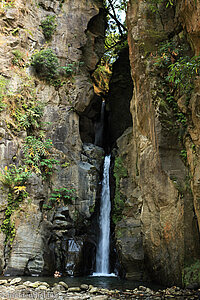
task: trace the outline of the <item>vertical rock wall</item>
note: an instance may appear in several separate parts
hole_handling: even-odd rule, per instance
[[[131,110],[133,121],[133,137],[127,140],[127,133],[118,140],[119,153],[124,158],[124,162],[128,169],[128,182],[132,181],[132,199],[136,199],[130,204],[137,207],[128,210],[137,213],[132,217],[141,227],[141,232],[143,239],[143,246],[145,265],[149,271],[152,279],[156,279],[159,283],[172,284],[181,284],[184,265],[192,258],[199,258],[199,237],[196,216],[199,220],[198,189],[198,151],[199,145],[198,128],[199,124],[197,104],[199,97],[199,82],[195,81],[195,88],[190,97],[186,112],[181,104],[181,100],[178,100],[179,110],[187,114],[187,128],[180,143],[174,121],[174,129],[170,130],[170,112],[162,113],[162,93],[161,76],[152,63],[152,56],[156,56],[156,52],[161,43],[171,39],[177,40],[184,35],[191,47],[190,55],[199,55],[199,2],[183,1],[179,0],[175,6],[166,8],[166,3],[156,6],[154,11],[150,10],[150,1],[134,0],[129,0],[127,19],[128,27],[128,37],[130,52],[131,69],[134,86],[133,97],[131,103]],[[126,204],[131,199],[129,192],[125,190],[126,200],[123,215],[124,215],[125,231],[129,228],[127,213],[125,212]],[[182,160],[180,155],[182,148],[186,146],[186,162]],[[123,255],[123,239],[121,238],[121,251]],[[138,233],[133,233],[136,239]]]
[[[25,81],[29,80],[38,101],[42,103],[45,110],[42,119],[44,136],[52,140],[53,145],[52,154],[59,162],[53,169],[53,173],[49,181],[45,181],[39,174],[33,172],[28,182],[27,191],[29,195],[12,214],[12,220],[15,224],[15,236],[12,246],[4,246],[5,235],[1,232],[1,248],[0,252],[1,268],[7,274],[51,274],[58,269],[70,275],[79,275],[90,272],[92,265],[91,253],[95,250],[95,236],[91,228],[92,216],[98,193],[98,187],[103,153],[102,149],[93,145],[83,145],[79,132],[79,119],[81,114],[91,102],[94,96],[93,87],[90,78],[90,73],[95,67],[103,52],[105,24],[102,1],[74,1],[69,0],[63,1],[30,1],[16,0],[13,6],[2,6],[0,12],[0,45],[0,70],[1,80],[6,80],[5,94],[18,94]],[[1,170],[13,163],[18,165],[22,163],[22,151],[27,132],[25,128],[16,129],[18,125],[12,122],[11,112],[5,106],[1,111],[0,136],[0,164]],[[52,49],[58,58],[60,66],[64,67],[73,64],[77,66],[72,75],[67,77],[61,77],[62,84],[58,87],[53,86],[38,78],[30,64],[31,55],[35,52],[47,48]],[[43,204],[48,204],[53,190],[62,188],[75,188],[75,197],[69,205],[58,203],[50,210],[43,208]],[[42,32],[41,23],[47,16],[54,16],[57,26],[51,40],[46,41]],[[7,192],[4,188],[0,193],[0,217],[3,222],[7,205]],[[14,53],[21,53],[20,63],[13,63]],[[83,259],[88,262],[84,266]],[[87,246],[88,253],[84,252]],[[27,104],[29,100],[27,96]]]

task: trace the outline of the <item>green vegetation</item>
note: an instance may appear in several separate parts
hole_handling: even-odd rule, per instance
[[[64,70],[64,76],[67,77],[71,76],[73,74],[78,74],[80,68],[83,64],[83,62],[73,62],[68,64],[64,67],[60,67],[59,61],[56,55],[53,51],[52,49],[48,48],[49,49],[44,49],[32,55],[31,62],[31,64],[34,68],[38,77],[47,81],[48,83],[53,85],[58,88],[61,86],[63,82],[59,78],[63,72]]]
[[[169,65],[169,73],[167,78],[171,84],[172,83],[176,88],[178,88],[180,93],[182,94],[186,93],[187,96],[190,97],[191,93],[194,88],[194,81],[195,77],[200,75],[200,56],[195,56],[191,58],[187,56],[183,56],[185,57],[180,57],[177,61]]]
[[[5,8],[11,8],[15,6],[15,0],[5,0],[0,2],[2,2],[2,7]]]
[[[3,98],[3,102],[7,109],[9,113],[9,118],[7,118],[7,127],[14,131],[14,132],[18,132],[22,130],[27,130],[27,134],[31,134],[34,130],[38,130],[41,126],[41,118],[43,114],[43,107],[42,103],[38,101],[36,96],[35,85],[33,81],[27,77],[24,77],[21,84],[15,93],[10,93],[9,91],[5,91]]]
[[[52,158],[52,156],[50,152],[52,148],[52,142],[50,139],[44,140],[35,136],[28,136],[25,141],[25,144],[23,148],[24,158],[25,163],[36,173],[42,175],[44,179],[48,179],[52,173],[54,165],[59,163],[56,159]]]
[[[60,3],[59,4],[60,8],[62,8],[62,6],[65,1],[66,0],[59,0]]]
[[[6,105],[5,104],[3,101],[5,93],[6,93],[6,86],[8,82],[8,80],[4,77],[1,75],[0,76],[0,112],[4,109]]]
[[[8,196],[7,200],[8,202],[7,207],[5,213],[5,217],[2,223],[2,225],[0,229],[5,235],[6,236],[5,240],[5,244],[9,243],[10,247],[12,245],[15,235],[15,225],[11,220],[12,213],[17,209],[18,209],[19,205],[28,195],[26,191],[26,184],[31,173],[30,172],[26,167],[11,165],[8,167],[6,166],[4,171],[0,171],[0,182],[2,183],[4,188],[8,189]]]
[[[189,266],[185,267],[183,273],[183,282],[184,286],[195,283],[200,284],[200,261],[198,260],[197,260]]]
[[[98,87],[99,91],[106,93],[109,91],[109,83],[111,76],[112,72],[111,71],[111,65],[107,62],[109,61],[104,60],[104,58],[102,58],[100,63],[92,75],[94,83]]]
[[[6,166],[4,171],[2,172],[0,172],[0,179],[1,183],[6,187],[10,189],[9,190],[17,192],[24,189],[20,188],[22,187],[24,188],[24,185],[27,181],[30,175],[30,173],[27,168],[28,167],[20,167],[22,166],[17,167],[16,165],[12,165],[12,164],[8,167]]]
[[[122,178],[127,177],[127,169],[124,167],[123,160],[121,157],[116,157],[115,160],[114,171],[114,175],[116,182],[115,191],[115,195],[113,208],[112,215],[112,219],[115,224],[122,219],[122,213],[124,206],[124,196],[121,194],[120,189],[120,182]]]
[[[48,48],[49,49],[44,49],[32,55],[32,59],[31,64],[34,68],[38,76],[50,83],[59,76],[59,62],[57,57],[53,50]]]
[[[156,58],[154,65],[160,69],[165,69],[164,78],[165,82],[172,88],[170,89],[175,89],[178,91],[179,95],[186,94],[187,100],[190,98],[192,91],[194,87],[194,78],[200,75],[200,69],[199,71],[200,63],[200,56],[189,57],[187,54],[191,51],[185,43],[181,46],[173,41],[168,41],[161,44],[158,50]]]
[[[195,78],[199,75],[200,57],[190,57],[189,54],[191,51],[187,43],[183,38],[179,42],[174,40],[166,41],[160,45],[153,60],[156,67],[157,76],[160,76],[161,87],[160,85],[159,89],[160,99],[163,99],[159,102],[160,108],[160,112],[162,117],[160,119],[166,129],[166,130],[170,130],[178,133],[180,142],[181,141],[186,130],[187,126],[187,120],[185,111],[181,111],[177,102],[178,99],[183,96],[185,101],[186,109],[189,103],[194,86]]]
[[[58,189],[54,189],[52,193],[51,194],[51,198],[50,196],[48,204],[43,204],[43,208],[46,209],[50,209],[58,204],[62,204],[66,205],[68,204],[72,204],[72,200],[73,202],[75,198],[75,189],[69,188],[62,188]]]
[[[163,2],[166,6],[166,8],[174,5],[174,0],[147,0],[147,4],[148,3],[150,8],[152,12],[157,12],[158,10],[158,5],[162,4]]]
[[[23,59],[23,55],[20,50],[17,49],[12,51],[13,57],[12,61],[13,65],[19,66],[20,67],[24,65]]]
[[[184,162],[188,161],[187,160],[187,152],[184,148],[183,151],[182,149],[180,155]]]
[[[84,62],[74,62],[69,64],[68,63],[65,67],[61,67],[61,70],[62,68],[65,72],[65,74],[67,77],[73,74],[77,74],[78,73],[81,66],[83,66]]]
[[[44,37],[48,40],[50,40],[51,39],[53,34],[55,31],[57,26],[56,21],[56,17],[51,15],[49,16],[48,16],[41,22],[41,26],[43,31]]]

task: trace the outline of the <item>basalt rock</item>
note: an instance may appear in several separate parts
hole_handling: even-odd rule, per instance
[[[199,23],[197,19],[199,12],[199,3],[188,1],[179,1],[173,6],[166,7],[164,3],[157,6],[157,10],[153,12],[148,1],[129,1],[127,16],[129,49],[130,53],[131,71],[134,87],[133,97],[131,101],[131,110],[133,121],[133,137],[127,146],[126,152],[124,154],[124,144],[118,144],[120,154],[125,158],[128,173],[128,186],[132,186],[132,191],[137,191],[133,197],[132,207],[127,212],[126,207],[130,203],[129,190],[124,189],[125,199],[125,207],[123,212],[124,224],[129,220],[128,212],[131,216],[131,221],[134,225],[134,220],[139,220],[142,236],[144,256],[145,265],[154,279],[165,284],[181,284],[184,265],[188,263],[191,257],[199,259],[199,236],[196,215],[199,222],[199,205],[197,200],[199,196],[198,179],[198,146],[199,141],[198,132],[199,121],[197,115],[197,106],[199,94],[198,80],[189,100],[187,111],[190,115],[187,120],[188,130],[183,137],[183,144],[179,143],[177,130],[169,130],[170,114],[161,114],[159,108],[159,104],[162,100],[162,96],[158,97],[158,90],[163,88],[159,85],[161,74],[155,72],[155,66],[152,67],[152,57],[161,43],[171,38],[176,40],[184,34],[190,39],[192,49],[190,55],[199,55]],[[187,150],[186,154],[187,163],[184,163],[180,156],[183,145]],[[179,108],[182,112],[186,111],[182,100],[178,101]],[[121,255],[125,255],[126,251],[122,246]],[[129,231],[130,226],[126,224],[125,232]],[[122,223],[118,223],[116,229],[122,227]],[[134,238],[134,232],[129,235]],[[168,126],[164,125],[168,119]],[[192,152],[192,143],[195,145]],[[189,171],[191,176],[188,182]],[[126,162],[128,156],[130,162]],[[122,234],[121,240],[124,238]]]
[[[16,275],[30,275],[53,274],[56,269],[67,272],[71,275],[79,275],[83,273],[82,260],[85,254],[85,245],[89,245],[93,252],[95,248],[95,238],[90,238],[88,233],[93,217],[95,202],[98,197],[98,191],[103,152],[101,148],[83,145],[80,135],[80,115],[90,104],[94,97],[94,92],[90,77],[90,73],[94,70],[98,61],[103,53],[104,43],[105,19],[102,1],[54,1],[40,1],[36,2],[19,0],[15,2],[15,7],[2,5],[0,20],[1,33],[0,62],[2,80],[6,81],[6,89],[10,94],[15,95],[28,79],[34,95],[43,105],[42,128],[46,138],[51,138],[53,147],[53,156],[59,163],[54,167],[52,176],[49,181],[36,172],[30,176],[27,186],[28,198],[12,214],[12,221],[15,225],[15,237],[11,247],[7,245],[4,250],[3,241],[5,237],[1,232],[0,268],[5,274]],[[70,65],[74,67],[72,76],[64,77],[64,71],[60,71],[60,85],[56,86],[38,78],[30,64],[31,55],[36,51],[40,51],[47,44],[41,28],[41,23],[48,15],[55,16],[57,26],[52,38],[48,43],[48,48],[51,48],[59,60],[60,68]],[[21,164],[23,157],[23,143],[28,133],[24,128],[18,129],[10,113],[5,108],[1,110],[0,137],[0,165],[1,169],[12,164]],[[49,199],[53,190],[62,188],[75,188],[75,196],[72,202],[68,204],[58,203],[48,210]],[[7,205],[7,191],[4,187],[0,192],[0,219],[2,225]],[[22,56],[20,63],[13,64],[14,50]],[[69,246],[73,239],[77,252]],[[73,265],[71,269],[67,268],[67,264]],[[47,209],[44,208],[43,204],[47,204]],[[14,106],[12,113],[16,114]],[[86,266],[83,272],[88,272]]]

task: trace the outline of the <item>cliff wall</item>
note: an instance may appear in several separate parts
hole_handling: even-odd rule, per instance
[[[117,140],[118,152],[117,157],[123,161],[123,166],[127,169],[127,173],[122,176],[120,181],[121,193],[125,195],[124,200],[123,219],[117,223],[115,231],[117,244],[121,250],[131,236],[133,251],[128,246],[124,252],[129,258],[129,264],[123,262],[123,253],[121,260],[125,267],[128,277],[134,277],[130,265],[136,263],[145,263],[151,277],[161,283],[168,284],[181,284],[185,265],[189,265],[199,258],[199,234],[198,230],[199,220],[199,184],[198,157],[199,153],[198,118],[199,81],[198,70],[193,76],[191,89],[187,90],[190,83],[189,77],[182,77],[183,87],[169,78],[169,65],[178,62],[180,57],[199,55],[200,26],[199,21],[200,6],[198,1],[178,1],[172,6],[165,7],[167,3],[156,4],[150,1],[131,0],[128,5],[127,22],[131,69],[134,89],[130,107],[133,120],[133,129],[128,131]],[[130,222],[135,229],[131,231]],[[184,65],[180,72],[184,73]],[[135,236],[135,248],[133,240]]]
[[[93,117],[99,113],[98,108],[100,99],[94,100],[94,91],[90,76],[101,56],[104,48],[104,35],[105,25],[102,1],[74,1],[69,0],[63,1],[30,1],[16,0],[11,2],[5,1],[1,2],[0,19],[1,34],[0,39],[0,99],[1,113],[0,130],[0,153],[1,181],[2,189],[0,193],[0,216],[2,227],[0,242],[1,269],[6,274],[18,275],[31,274],[51,274],[58,269],[70,275],[80,275],[84,273],[89,273],[93,263],[92,259],[96,241],[94,224],[91,228],[91,216],[94,211],[95,201],[98,197],[98,189],[102,162],[103,150],[91,144],[84,145],[80,137],[80,116],[89,104],[96,101],[97,111],[93,110]],[[39,53],[37,62],[34,66],[32,56]],[[18,180],[13,181],[18,172]]]

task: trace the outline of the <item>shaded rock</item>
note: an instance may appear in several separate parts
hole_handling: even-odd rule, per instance
[[[69,287],[68,290],[68,292],[81,292],[81,288],[79,287]]]
[[[66,290],[64,286],[59,284],[56,284],[52,289],[52,291],[58,293],[56,292],[61,292]]]

